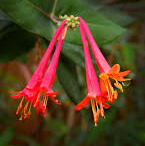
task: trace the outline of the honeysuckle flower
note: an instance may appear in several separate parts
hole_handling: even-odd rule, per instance
[[[108,101],[113,102],[116,98],[117,100],[117,91],[113,88],[111,83],[110,78],[114,80],[115,80],[114,86],[116,86],[122,93],[123,91],[122,85],[118,82],[130,80],[129,78],[122,78],[125,76],[129,74],[130,72],[130,70],[122,72],[120,72],[120,66],[119,64],[115,64],[112,68],[110,66],[103,55],[96,43],[87,25],[84,20],[80,17],[79,18],[80,22],[84,29],[90,43],[93,53],[99,69],[101,73],[99,77],[100,78],[101,90],[103,92],[107,92],[108,94]]]
[[[55,103],[60,105],[61,103],[57,102],[59,101],[55,99],[55,98],[57,94],[57,92],[55,92],[52,90],[52,86],[55,78],[56,70],[60,54],[61,49],[64,39],[65,38],[68,26],[67,24],[62,32],[58,42],[54,53],[50,63],[47,70],[46,71],[43,79],[39,89],[38,90],[38,95],[35,99],[34,97],[33,106],[37,108],[37,110],[40,114],[45,116],[46,114],[45,110],[46,110],[47,103],[49,96]],[[42,98],[41,100],[41,96],[42,94]],[[40,103],[40,108],[39,106]]]
[[[98,80],[92,63],[90,55],[87,41],[82,25],[80,25],[80,31],[83,44],[85,60],[86,76],[87,85],[88,89],[88,93],[86,97],[74,108],[77,110],[81,110],[83,108],[91,101],[92,110],[94,118],[94,122],[96,126],[97,125],[99,117],[100,114],[105,119],[104,112],[103,108],[109,108],[110,106],[106,103],[104,102],[108,99],[106,99],[106,95],[101,92]]]
[[[66,22],[66,20],[64,20],[58,28],[55,33],[45,53],[39,64],[31,78],[28,83],[22,91],[18,92],[10,93],[13,94],[11,97],[17,99],[21,97],[23,97],[22,98],[16,112],[17,116],[22,107],[24,108],[22,109],[21,114],[20,121],[23,117],[26,118],[30,115],[31,111],[30,110],[32,106],[32,102],[31,102],[35,97],[37,94],[37,92],[36,92],[39,88],[46,69],[48,63],[52,52],[55,44],[59,36],[63,29]],[[23,103],[26,98],[26,104],[23,106]]]

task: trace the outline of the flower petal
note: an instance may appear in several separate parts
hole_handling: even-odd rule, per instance
[[[23,95],[19,94],[17,95],[10,95],[12,98],[17,99],[21,97]]]
[[[118,76],[123,77],[129,74],[130,72],[130,70],[126,70],[128,71],[120,72],[118,75]]]
[[[109,107],[111,106],[107,103],[105,103],[102,99],[102,104],[105,109],[111,108]]]
[[[118,74],[120,71],[120,65],[119,64],[115,64],[111,69],[108,74]]]
[[[83,108],[89,103],[90,99],[87,95],[75,108],[75,110],[81,110]]]
[[[62,103],[59,103],[57,99],[54,99],[54,95],[50,95],[50,97],[52,100],[54,102],[59,105],[62,105]]]

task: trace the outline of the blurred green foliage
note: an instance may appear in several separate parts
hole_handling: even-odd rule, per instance
[[[145,61],[144,63],[145,54],[144,50],[145,46],[145,2],[141,0],[116,0],[112,1],[104,0],[55,0],[0,0],[0,64],[0,146],[59,146],[57,145],[69,146],[141,146],[145,145],[145,124],[144,120],[145,114],[145,80]],[[106,119],[100,119],[98,126],[94,127],[90,108],[77,112],[74,111],[74,105],[81,101],[85,97],[86,91],[84,58],[81,40],[78,27],[75,31],[69,30],[63,46],[57,72],[57,78],[54,86],[54,90],[59,92],[58,98],[64,102],[63,106],[58,106],[49,101],[46,119],[40,116],[34,111],[30,118],[24,121],[18,121],[15,112],[19,101],[12,99],[9,95],[9,91],[19,91],[26,85],[29,75],[31,75],[37,63],[37,57],[42,57],[43,50],[49,43],[57,27],[55,20],[61,15],[70,15],[81,16],[86,21],[90,28],[96,41],[109,61],[111,65],[118,63],[121,65],[121,70],[129,69],[133,70],[129,76],[132,80],[130,83],[124,84],[124,94],[119,93],[118,100],[112,104],[110,109],[105,111]],[[40,38],[39,48],[35,47]],[[97,68],[94,61],[97,73]]]

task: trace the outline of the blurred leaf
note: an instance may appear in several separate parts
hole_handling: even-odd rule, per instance
[[[69,62],[70,60],[69,61],[66,57],[65,60],[61,61],[59,61],[57,72],[58,77],[59,81],[67,94],[69,98],[75,105],[79,103],[82,99],[84,97],[85,97],[82,93],[81,95],[80,87],[78,82],[78,78],[76,72],[76,67],[73,62]],[[87,109],[83,109],[80,111],[82,115],[85,119],[88,124],[90,124],[90,114]]]
[[[66,141],[66,146],[82,146],[85,142],[85,140],[87,136],[87,131],[85,131],[81,129],[77,129],[77,131],[73,134],[76,135],[75,139],[72,140]],[[71,141],[71,143],[69,142]]]
[[[23,54],[19,57],[17,58],[21,63],[26,64],[28,59],[28,57],[26,53]]]
[[[122,46],[122,57],[124,61],[124,65],[129,68],[130,67],[134,68],[135,66],[135,51],[134,46],[129,44],[126,44]]]
[[[1,36],[0,37],[0,42],[1,46],[0,53],[0,61],[1,63],[4,62],[17,58],[29,51],[34,47],[34,45],[36,38],[33,34],[29,33],[22,29],[16,26],[13,26],[13,25],[8,28],[7,29],[7,33]],[[0,36],[2,33],[1,31]]]
[[[136,18],[130,16],[126,13],[122,11],[121,11],[118,9],[113,7],[105,6],[100,6],[100,8],[97,8],[98,13],[99,12],[107,18],[111,20],[115,23],[116,23],[121,26],[124,27],[129,25],[133,23],[136,19]]]
[[[130,16],[127,12],[125,12],[121,9],[123,9],[123,6],[119,3],[114,4],[116,5],[107,5],[107,2],[103,2],[103,0],[99,1],[100,0],[95,1],[97,0],[84,0],[88,2],[88,4],[90,4],[96,9],[97,13],[99,13],[109,19],[115,23],[116,23],[121,26],[123,26],[121,27],[127,26],[131,24],[136,20],[138,19],[135,17]]]
[[[60,137],[67,133],[68,131],[68,129],[66,125],[58,120],[49,120],[51,119],[47,120],[46,121],[47,126],[49,126],[49,131],[52,130],[53,131],[57,131],[55,134],[56,137]]]
[[[29,137],[22,135],[18,137],[20,138],[19,139],[23,140],[25,142],[30,146],[40,146],[40,144],[36,144],[38,143],[33,139]]]
[[[7,129],[0,135],[0,145],[3,146],[7,145],[12,139],[14,135],[14,127],[11,127]]]
[[[3,113],[5,112],[1,113],[0,114],[0,121],[1,125],[3,123],[12,123],[13,122],[13,118],[12,117],[7,114],[9,113]],[[0,102],[2,102],[1,99]],[[3,106],[5,106],[4,104]]]
[[[83,68],[85,68],[84,57],[83,51],[81,46],[68,43],[64,43],[62,47],[62,52],[63,54],[77,65]]]
[[[48,39],[49,40],[51,39],[57,27],[55,23],[54,17],[55,13],[57,18],[60,15],[65,15],[63,14],[71,15],[80,16],[84,18],[84,19],[88,24],[91,30],[96,41],[99,45],[106,43],[107,43],[113,40],[124,32],[124,29],[105,18],[96,12],[92,7],[85,3],[81,0],[72,0],[74,1],[68,0],[60,0],[58,1],[56,0],[52,2],[51,0],[44,1],[34,0],[15,0],[11,1],[7,0],[1,0],[0,3],[0,8],[6,13],[19,25],[23,27],[29,31],[40,35]],[[79,31],[78,27],[73,33],[72,30],[68,30],[68,34],[66,38],[66,42],[70,42],[69,43],[82,45]],[[55,6],[53,5],[56,4]]]
[[[8,17],[0,10],[0,31],[10,24],[11,22],[10,18]]]
[[[108,114],[107,112],[106,118],[102,120],[100,119],[99,118],[99,123],[96,128],[94,125],[90,128],[88,132],[88,136],[86,140],[89,145],[94,144],[92,143],[97,142],[95,141],[97,136],[101,134],[103,132],[104,132],[105,129],[110,123],[114,117],[116,113],[115,110],[110,111]]]
[[[16,78],[16,77],[9,73],[7,73],[4,71],[0,71],[0,76],[1,78],[5,78],[5,81],[14,82],[16,83],[20,81]]]
[[[145,16],[145,6],[144,8],[145,4],[145,1],[139,0],[140,1],[133,2],[129,2],[125,4],[124,10],[126,10],[129,14],[138,18],[140,18],[144,20]]]
[[[135,61],[136,57],[136,53],[135,55],[137,49],[139,49],[139,46],[138,46],[134,44],[125,43],[121,45],[120,48],[120,49],[115,52],[115,56],[120,65],[125,67],[126,68],[135,69],[136,67]]]
[[[72,62],[72,64],[68,64],[68,62],[64,64],[62,61],[59,61],[57,72],[58,78],[64,89],[68,95],[68,96],[72,101],[73,103],[77,104],[80,100],[81,99],[80,96],[81,96],[80,92],[80,88],[77,81],[77,77],[74,65]],[[73,70],[68,69],[73,65]]]

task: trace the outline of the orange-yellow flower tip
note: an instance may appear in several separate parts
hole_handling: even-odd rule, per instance
[[[111,69],[108,74],[118,74],[120,71],[120,65],[119,64],[115,64]]]
[[[95,123],[95,127],[97,127],[97,123]]]
[[[117,75],[119,75],[119,77],[123,77],[128,75],[131,71],[132,70],[128,70],[126,71],[121,72]]]
[[[22,117],[20,117],[19,120],[22,121]]]
[[[24,98],[23,96],[22,100],[21,100],[16,112],[16,115],[18,115],[20,111],[20,110],[22,111],[21,112],[20,115],[21,115],[19,119],[19,120],[23,120],[24,117],[24,119],[28,118],[31,113],[32,102],[31,104],[30,101],[28,101],[26,102],[24,108],[23,106],[22,103],[23,105]],[[21,108],[23,107],[23,109],[21,110]],[[30,104],[29,105],[29,103],[30,103]]]
[[[99,122],[99,118],[100,110],[98,109],[96,113],[93,113],[95,126],[97,126],[98,122]]]
[[[26,115],[25,113],[24,119],[26,119],[30,116],[31,112],[30,110]]]
[[[103,73],[102,72],[99,76],[99,78],[101,78],[103,80],[107,80],[109,78],[107,74]]]
[[[117,81],[115,81],[117,82],[113,84],[118,88],[119,90],[120,88],[120,90],[123,94],[123,89],[121,84]]]
[[[68,24],[66,28],[65,26],[64,33],[62,34],[62,38],[64,41],[64,37],[65,38],[68,27]]]
[[[118,94],[116,90],[114,92],[114,99],[116,100],[118,96]]]

